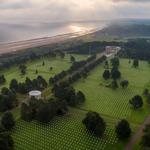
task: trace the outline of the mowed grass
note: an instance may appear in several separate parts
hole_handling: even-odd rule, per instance
[[[70,55],[68,54],[67,53],[64,59],[63,59],[58,56],[56,57],[58,58],[42,58],[38,60],[32,61],[27,62],[26,64],[27,68],[27,72],[26,75],[23,76],[20,74],[19,65],[11,68],[2,72],[0,72],[0,74],[4,74],[5,77],[7,82],[6,83],[6,84],[0,86],[0,88],[4,87],[4,86],[8,87],[10,82],[12,79],[16,79],[20,82],[24,82],[27,76],[28,77],[32,79],[36,78],[39,75],[41,75],[48,81],[50,77],[52,77],[56,74],[62,71],[62,70],[66,70],[71,66],[70,59]],[[78,61],[83,60],[87,58],[87,55],[75,55],[73,56],[77,59],[75,60]],[[51,71],[50,72],[50,67],[53,67],[53,70]],[[42,64],[44,60],[45,64],[44,67]],[[35,70],[38,70],[38,74],[34,73],[37,71]]]
[[[113,129],[111,125],[108,125],[105,133],[104,137],[100,139],[100,138],[94,136],[86,130],[83,124],[82,125],[82,120],[85,116],[86,112],[80,110],[72,109],[71,109],[67,115],[63,117],[57,117],[48,124],[46,125],[40,124],[36,122],[25,122],[21,120],[18,121],[16,127],[15,131],[12,133],[15,143],[15,149],[18,150],[72,150],[103,150],[108,146],[112,147],[111,146],[117,143],[117,139]]]
[[[94,70],[91,72],[87,79],[83,79],[78,82],[74,85],[77,90],[80,90],[84,92],[86,97],[86,101],[84,105],[80,107],[83,109],[95,111],[99,112],[101,114],[116,118],[121,119],[125,118],[134,123],[142,123],[147,115],[150,113],[150,107],[145,101],[143,109],[137,110],[133,110],[129,104],[129,100],[134,96],[137,94],[142,95],[144,88],[145,87],[149,85],[150,77],[150,67],[147,62],[141,61],[140,62],[140,67],[137,69],[133,68],[131,63],[130,65],[127,59],[121,59],[120,64],[120,68],[119,68],[122,74],[122,79],[126,79],[129,80],[129,87],[126,89],[122,89],[120,86],[118,89],[114,90],[110,88],[105,87],[106,84],[112,82],[110,81],[105,82],[102,76],[104,69],[103,65],[99,66]]]

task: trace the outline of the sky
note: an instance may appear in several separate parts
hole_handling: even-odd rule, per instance
[[[0,22],[14,22],[18,21],[22,22],[25,21],[45,21],[52,22],[57,21],[90,20],[110,20],[124,18],[150,18],[150,0],[0,0]]]

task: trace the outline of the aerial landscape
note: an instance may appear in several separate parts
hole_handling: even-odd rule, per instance
[[[2,0],[0,3],[0,86],[0,150],[150,150],[150,14],[150,1],[146,0],[63,0],[56,1],[51,0]]]

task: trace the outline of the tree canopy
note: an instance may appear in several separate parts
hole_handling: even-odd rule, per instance
[[[130,137],[131,133],[131,131],[130,126],[127,120],[122,120],[117,124],[116,129],[117,130],[115,130],[118,137],[118,138],[122,140]]]
[[[106,124],[103,119],[102,116],[101,118],[97,112],[89,112],[85,115],[87,116],[83,119],[82,123],[86,126],[87,130],[91,131],[93,133],[97,136],[102,137],[104,134],[106,128]]]

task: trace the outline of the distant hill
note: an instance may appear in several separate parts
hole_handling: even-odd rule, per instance
[[[134,24],[136,25],[112,25],[105,28],[101,30],[94,33],[94,36],[98,37],[101,36],[110,36],[125,37],[139,37],[150,36],[150,25],[140,25]]]

